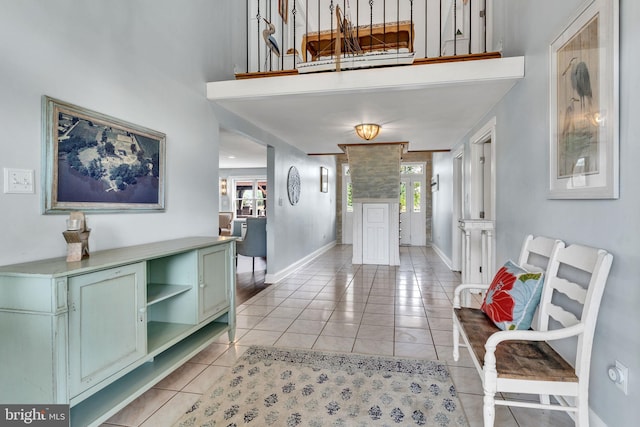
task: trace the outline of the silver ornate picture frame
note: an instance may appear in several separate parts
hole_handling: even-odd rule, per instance
[[[165,172],[165,134],[46,96],[43,96],[43,213],[53,213],[80,210],[88,212],[140,211],[163,211],[165,206],[164,188]]]

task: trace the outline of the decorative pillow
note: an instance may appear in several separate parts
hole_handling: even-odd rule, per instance
[[[543,272],[530,273],[511,261],[507,261],[497,272],[487,292],[481,308],[501,330],[512,330],[516,329],[525,330],[530,328],[533,317],[540,300],[544,281]]]

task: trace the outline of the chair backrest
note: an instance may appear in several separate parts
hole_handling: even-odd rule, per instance
[[[562,241],[541,236],[535,237],[529,234],[524,240],[518,262],[519,265],[529,271],[534,272],[544,272],[548,269],[550,260],[557,246],[558,247],[564,247],[564,243]]]
[[[559,248],[548,269],[539,309],[539,330],[550,330],[550,320],[553,319],[565,328],[577,327],[582,329],[582,333],[578,336],[576,358],[574,367],[579,378],[588,377],[589,373],[591,353],[596,323],[601,300],[612,262],[613,256],[604,250],[580,245],[571,245],[564,248]]]
[[[247,229],[243,240],[237,242],[237,253],[241,255],[255,257],[266,257],[266,218],[247,218],[246,221]]]
[[[231,228],[231,224],[233,217],[233,213],[231,212],[219,212],[219,227],[225,229],[229,229]]]

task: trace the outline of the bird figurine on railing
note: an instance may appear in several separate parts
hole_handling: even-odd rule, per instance
[[[275,27],[270,21],[265,18],[263,18],[267,25],[267,27],[262,31],[263,38],[267,46],[273,54],[274,53],[277,57],[280,57],[280,52],[278,44],[274,36],[273,35],[276,31]],[[269,57],[269,55],[265,59],[265,70],[266,68],[267,61]]]

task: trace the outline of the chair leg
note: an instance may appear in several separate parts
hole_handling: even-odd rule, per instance
[[[255,272],[255,257],[252,257],[252,271]]]
[[[488,392],[485,390],[483,410],[484,427],[494,427],[495,415],[495,394]]]

